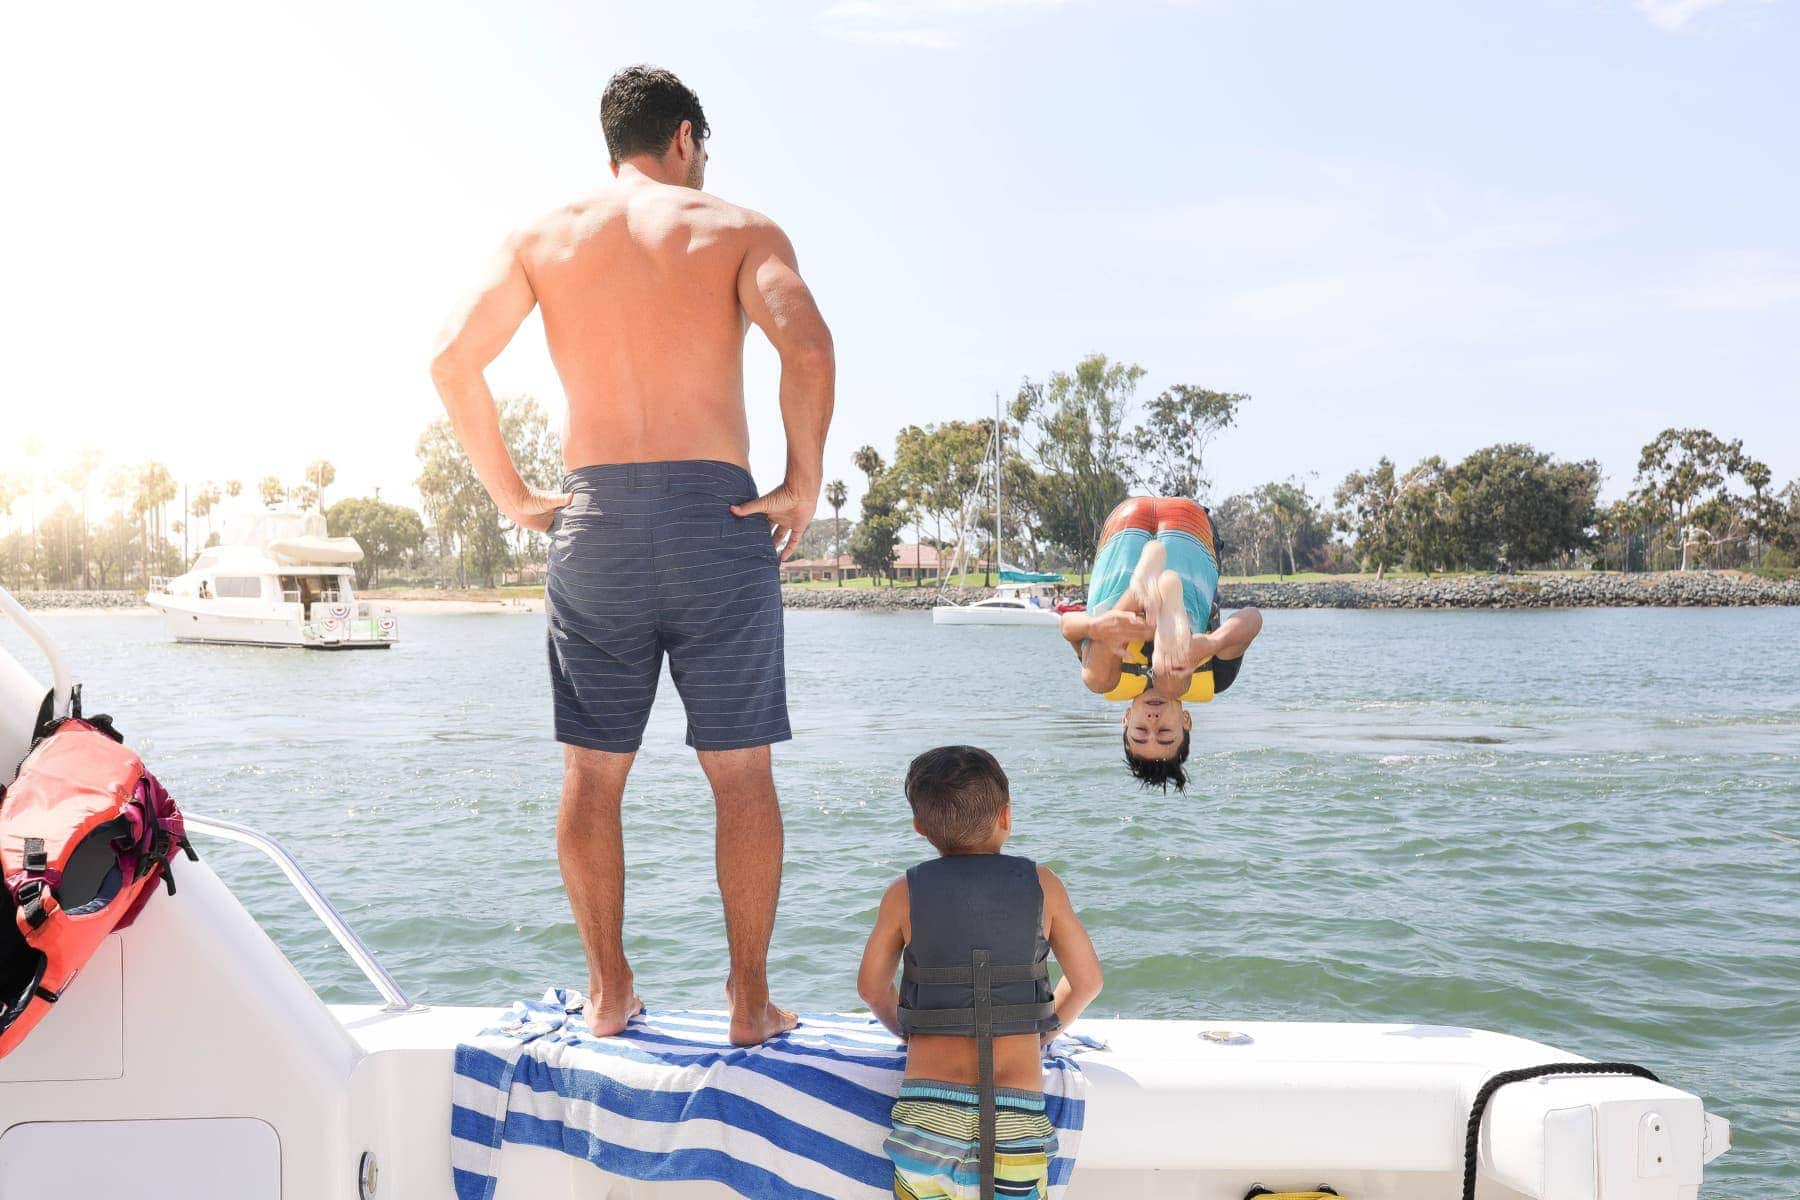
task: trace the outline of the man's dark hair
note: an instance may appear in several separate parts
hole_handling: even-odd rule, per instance
[[[609,81],[602,95],[600,110],[601,123],[612,163],[616,164],[633,155],[647,153],[659,157],[665,153],[684,120],[691,122],[696,140],[710,136],[710,129],[697,96],[670,71],[641,63],[621,70]]]
[[[1177,753],[1166,760],[1134,755],[1128,735],[1124,736],[1125,758],[1131,774],[1141,782],[1144,788],[1160,787],[1165,793],[1171,785],[1178,791],[1184,791],[1188,778],[1183,765],[1189,756],[1191,745],[1191,729],[1185,729]]]
[[[1008,778],[994,756],[982,749],[961,744],[928,750],[911,761],[904,789],[919,829],[942,854],[963,852],[982,844],[993,832],[996,821],[1010,800]]]

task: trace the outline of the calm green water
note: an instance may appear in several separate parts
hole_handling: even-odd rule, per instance
[[[854,1007],[855,960],[883,885],[927,850],[911,833],[898,786],[910,755],[935,743],[966,740],[992,748],[1012,775],[1020,851],[1053,865],[1066,879],[1109,969],[1099,1014],[1230,1019],[1398,1020],[1478,1026],[1519,1033],[1589,1056],[1642,1061],[1732,1120],[1738,1147],[1712,1169],[1707,1197],[1794,1195],[1800,1150],[1800,609],[1465,613],[1273,612],[1235,690],[1196,717],[1198,789],[1185,797],[1135,794],[1120,765],[1116,713],[1082,690],[1064,645],[1050,631],[933,627],[924,616],[792,613],[787,624],[795,740],[776,751],[789,828],[787,877],[773,968],[779,999],[806,1007]],[[490,1004],[586,978],[552,853],[559,755],[550,740],[541,617],[405,615],[396,651],[346,655],[171,645],[152,617],[47,617],[80,666],[93,709],[111,711],[173,792],[195,810],[249,822],[283,839],[404,983],[429,1002]],[[711,874],[710,799],[682,738],[678,701],[666,680],[628,802],[631,955],[652,1004],[717,1004],[724,941]],[[331,1000],[364,999],[369,989],[270,867],[228,846],[209,855],[311,981]]]

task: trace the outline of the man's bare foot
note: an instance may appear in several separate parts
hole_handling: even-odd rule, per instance
[[[608,990],[602,989],[596,981],[590,981],[590,993],[584,1009],[584,1017],[591,1033],[597,1037],[613,1036],[623,1031],[631,1018],[644,1011],[644,1006],[637,996],[628,977],[621,987]]]
[[[741,1004],[738,991],[729,980],[725,988],[730,1011],[729,1039],[733,1045],[744,1046],[760,1044],[797,1027],[798,1019],[796,1013],[780,1008],[768,1000],[766,989],[758,993],[744,988]]]

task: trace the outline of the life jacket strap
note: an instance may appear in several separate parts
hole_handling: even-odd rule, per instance
[[[950,1009],[918,1009],[902,1008],[902,1025],[910,1031],[929,1032],[934,1028],[977,1026],[978,1008]],[[1032,1004],[989,1006],[987,1010],[990,1025],[1030,1022],[1040,1022],[1055,1016],[1054,1003]]]
[[[45,924],[49,916],[49,912],[43,898],[48,885],[41,879],[33,878],[20,885],[15,893],[18,915],[24,919],[30,930],[35,931]]]
[[[989,950],[975,949],[972,953],[971,971],[974,995],[974,1024],[977,1040],[979,1097],[978,1102],[978,1126],[980,1183],[979,1200],[994,1200],[996,1166],[996,1103],[993,1034],[996,1011],[992,1005],[992,972]],[[1034,1008],[1038,1006],[1011,1006]]]
[[[921,967],[908,963],[903,968],[904,978],[917,984],[932,986],[949,986],[972,985],[974,969],[970,966],[946,967]],[[989,977],[992,983],[1024,982],[1048,978],[1048,963],[1038,962],[1024,965],[996,965],[989,968]]]

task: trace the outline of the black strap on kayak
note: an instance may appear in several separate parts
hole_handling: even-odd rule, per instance
[[[1553,1075],[1628,1075],[1660,1083],[1657,1076],[1646,1068],[1634,1064],[1610,1062],[1579,1062],[1550,1064],[1501,1072],[1488,1079],[1478,1091],[1472,1105],[1466,1131],[1463,1182],[1461,1192],[1462,1200],[1474,1200],[1476,1183],[1479,1135],[1484,1112],[1493,1094],[1500,1088],[1512,1083]]]
[[[996,1105],[992,992],[992,969],[989,950],[976,948],[972,953],[972,973],[974,997],[974,1024],[976,1033],[978,1062],[978,1133],[980,1164],[980,1200],[994,1200],[996,1167]]]

